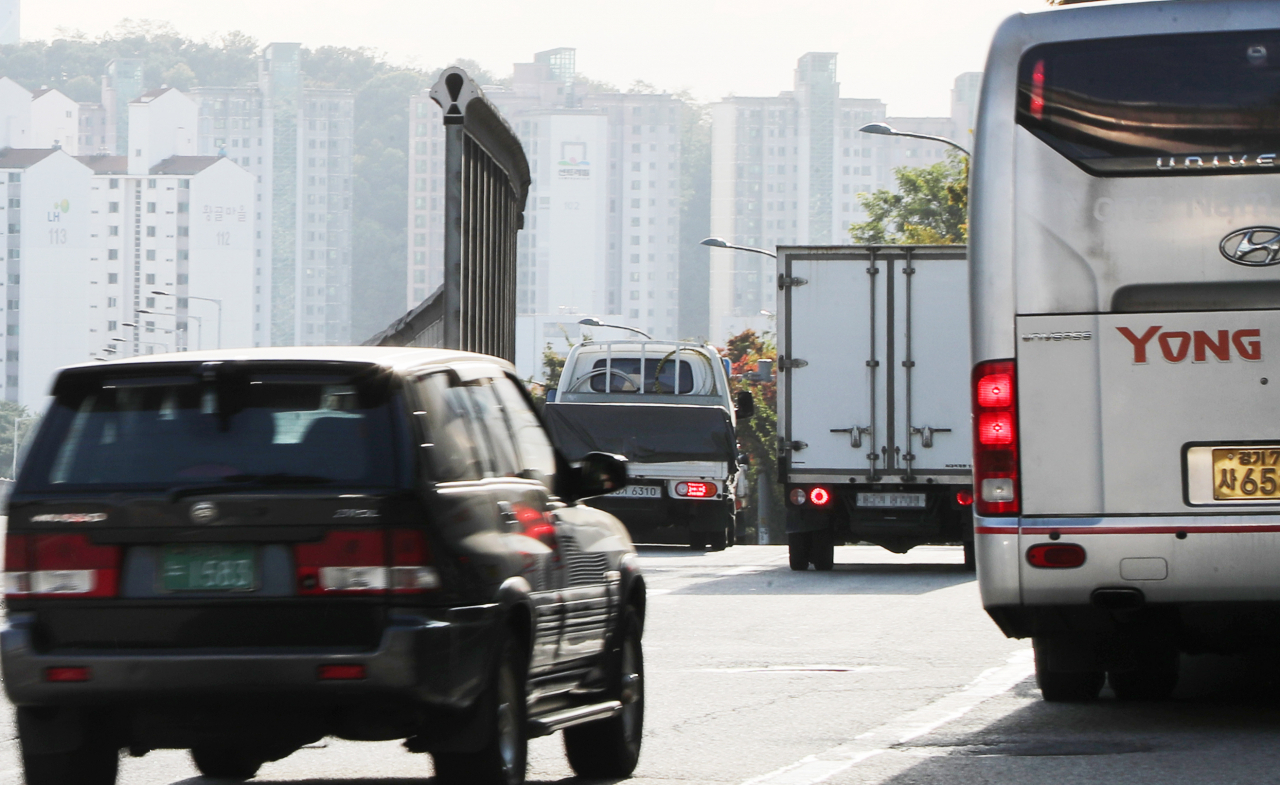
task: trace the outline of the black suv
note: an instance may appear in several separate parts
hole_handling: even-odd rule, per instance
[[[244,350],[180,354],[64,369],[11,497],[5,559],[8,626],[0,635],[5,689],[15,706],[26,781],[31,785],[97,785],[115,782],[120,750],[187,749],[205,776],[246,779],[269,762],[329,735],[356,740],[405,739],[408,750],[432,753],[440,781],[516,785],[525,778],[527,738],[563,730],[569,762],[581,776],[628,777],[639,756],[644,700],[641,640],[646,592],[626,530],[614,517],[576,502],[626,485],[623,460],[596,452],[572,468],[555,452],[526,393],[505,361],[439,349],[345,348]]]

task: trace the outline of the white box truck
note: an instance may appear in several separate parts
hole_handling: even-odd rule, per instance
[[[972,494],[969,394],[970,355],[967,253],[964,246],[870,246],[779,247],[778,252],[778,396],[780,481],[785,485],[790,568],[831,570],[836,543],[871,542],[900,554],[920,544],[964,543],[966,565],[973,567]]]

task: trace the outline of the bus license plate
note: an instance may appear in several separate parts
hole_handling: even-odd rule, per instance
[[[922,509],[926,507],[926,495],[917,493],[857,493],[857,506],[862,507],[885,508],[913,508]]]
[[[240,545],[203,544],[199,545],[170,545],[164,547],[162,557],[162,572],[163,590],[171,592],[194,591],[204,592],[217,591],[253,591],[256,587],[256,562],[254,545]]]
[[[661,486],[643,485],[629,485],[618,491],[613,492],[607,495],[618,497],[633,498],[661,498]]]
[[[1213,499],[1218,500],[1231,500],[1250,499],[1265,500],[1280,499],[1280,446],[1236,447],[1216,448],[1212,450],[1213,470]]]

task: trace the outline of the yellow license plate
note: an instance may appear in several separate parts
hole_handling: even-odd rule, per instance
[[[1263,446],[1259,447],[1239,447],[1215,448],[1212,452],[1215,500],[1257,499],[1261,500],[1280,499],[1280,446]]]

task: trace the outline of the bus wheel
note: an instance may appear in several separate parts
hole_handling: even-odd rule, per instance
[[[1044,700],[1051,702],[1083,702],[1096,700],[1106,680],[1106,673],[1101,670],[1064,670],[1053,667],[1051,649],[1053,642],[1036,637],[1033,641],[1035,657],[1036,679]]]

